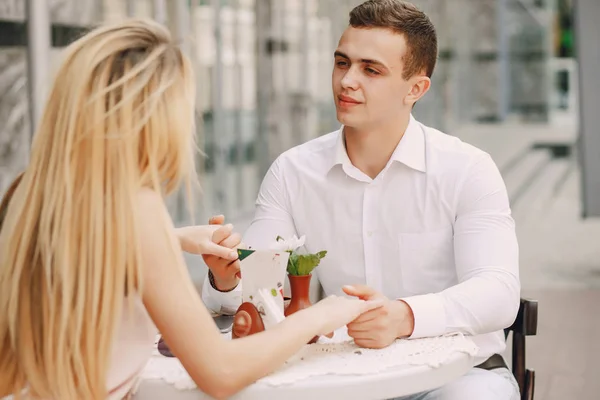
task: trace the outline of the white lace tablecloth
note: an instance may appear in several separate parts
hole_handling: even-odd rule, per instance
[[[449,361],[458,359],[472,361],[478,350],[477,346],[468,338],[460,334],[451,334],[432,338],[414,339],[400,339],[387,348],[379,350],[366,349],[357,347],[344,329],[336,332],[332,339],[321,338],[318,343],[306,346],[277,371],[259,380],[255,385],[273,387],[292,386],[297,383],[301,383],[311,378],[338,376],[352,377],[381,375],[381,373],[414,367],[426,367],[433,370],[438,369]],[[162,380],[180,390],[196,389],[196,385],[177,359],[164,357],[156,352],[144,370],[142,378],[146,380]],[[464,373],[473,364],[462,362]]]

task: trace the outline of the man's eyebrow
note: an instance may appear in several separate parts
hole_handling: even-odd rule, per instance
[[[360,62],[366,64],[372,64],[380,66],[386,69],[388,69],[388,67],[382,62],[377,60],[371,59],[360,59]],[[341,57],[349,60],[350,58],[345,53],[336,50],[334,53],[334,56],[339,57]]]

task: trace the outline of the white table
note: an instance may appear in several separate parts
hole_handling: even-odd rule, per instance
[[[448,362],[437,368],[432,368],[427,366],[407,367],[373,375],[351,376],[330,376],[307,379],[287,386],[272,386],[264,384],[254,384],[245,389],[232,398],[238,400],[266,400],[270,399],[287,400],[325,399],[364,400],[375,400],[386,399],[413,394],[439,387],[456,379],[472,368],[473,362],[472,358],[465,353],[456,353]],[[198,390],[181,391],[161,380],[146,380],[141,383],[140,388],[134,399],[139,400],[160,400],[164,399],[183,400],[198,400],[211,398]]]
[[[413,394],[443,386],[463,375],[473,367],[474,363],[473,355],[463,352],[455,352],[442,364],[436,367],[426,365],[406,366],[388,369],[384,372],[365,375],[331,375],[309,378],[286,385],[280,386],[275,386],[262,382],[255,383],[237,394],[231,399],[246,400],[283,399],[287,400],[324,399],[345,399],[369,400],[388,399]],[[162,380],[156,379],[142,381],[134,400],[160,400],[164,399],[183,400],[211,399],[199,390],[178,390],[172,385]]]

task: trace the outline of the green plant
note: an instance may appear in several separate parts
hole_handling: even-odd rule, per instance
[[[319,265],[321,260],[326,256],[327,252],[325,250],[310,254],[302,254],[298,253],[298,249],[304,245],[305,239],[305,235],[298,239],[295,235],[290,239],[286,240],[279,235],[276,239],[276,246],[274,246],[277,250],[289,252],[290,254],[287,265],[287,273],[294,276],[303,276],[311,274],[314,269]]]

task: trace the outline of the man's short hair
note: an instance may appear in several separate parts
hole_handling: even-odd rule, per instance
[[[349,25],[355,28],[386,28],[403,35],[407,43],[407,52],[404,58],[404,64],[403,76],[405,80],[413,76],[424,72],[428,77],[432,77],[437,58],[437,35],[434,26],[426,14],[410,3],[399,0],[368,0],[354,8],[350,13]]]

